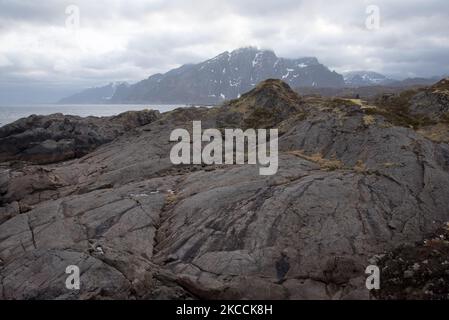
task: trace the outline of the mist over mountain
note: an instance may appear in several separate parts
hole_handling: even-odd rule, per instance
[[[376,72],[370,71],[352,71],[343,73],[345,84],[350,87],[356,87],[374,85],[385,85],[390,84],[396,80],[387,78],[385,75]]]
[[[163,74],[155,74],[146,79],[131,85],[122,84],[114,88],[114,93],[110,96],[112,90],[109,86],[91,89],[61,100],[62,103],[94,103],[98,101],[114,103],[217,103],[224,100],[233,99],[248,91],[261,81],[271,78],[281,79],[293,87],[341,87],[345,85],[342,75],[330,70],[314,57],[306,57],[295,59],[278,58],[272,50],[262,50],[252,47],[245,47],[230,52],[226,51],[213,58],[197,64],[187,64]]]
[[[427,86],[431,85],[436,82],[440,79],[446,77],[446,75],[430,77],[429,78],[419,77],[407,78],[400,80],[390,78],[380,73],[372,71],[352,71],[348,72],[344,72],[343,75],[346,87],[355,87],[378,86],[408,87],[415,86]]]
[[[117,88],[122,86],[126,87],[129,85],[125,82],[112,82],[105,86],[90,88],[60,100],[59,103],[82,103],[108,103],[116,92]]]

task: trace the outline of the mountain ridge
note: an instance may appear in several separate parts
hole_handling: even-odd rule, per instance
[[[391,79],[380,73],[372,71],[359,70],[357,71],[344,72],[343,75],[346,85],[352,87],[357,87],[369,85],[386,85],[390,84],[396,80]]]
[[[115,93],[118,87],[125,86],[129,86],[128,82],[118,81],[116,82],[111,82],[105,86],[89,88],[80,92],[74,94],[68,97],[63,98],[58,102],[64,104],[77,103],[108,103]]]
[[[119,85],[107,103],[184,103],[215,104],[225,100],[234,99],[253,88],[260,82],[270,78],[281,79],[293,87],[344,87],[343,77],[335,71],[331,71],[314,57],[306,57],[294,59],[290,59],[279,57],[271,50],[263,50],[252,47],[246,47],[230,51],[226,51],[212,58],[196,64],[186,64],[162,74],[158,73],[151,76],[132,85]],[[79,99],[81,93],[61,100],[62,103],[85,103],[83,99]]]
[[[206,104],[215,105],[227,100],[235,99],[254,88],[259,82],[269,79],[278,79],[287,83],[298,92],[305,91],[319,92],[323,89],[334,91],[345,89],[380,87],[390,89],[395,88],[419,86],[429,86],[437,81],[442,77],[421,78],[417,77],[400,80],[393,79],[375,71],[363,70],[342,72],[341,74],[331,70],[320,62],[316,57],[305,57],[293,59],[278,57],[273,50],[260,49],[253,47],[244,47],[230,51],[225,51],[214,57],[198,63],[185,64],[164,73],[153,74],[144,79],[133,84],[129,84],[125,82],[115,82],[102,87],[90,88],[60,100],[59,103],[68,104],[102,103],[107,104],[139,104],[143,103],[162,104]]]

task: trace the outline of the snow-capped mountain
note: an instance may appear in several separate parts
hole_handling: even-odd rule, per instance
[[[229,99],[233,99],[250,90],[261,81],[271,78],[281,79],[293,87],[344,87],[344,81],[342,76],[319,63],[317,59],[313,57],[294,59],[278,58],[273,51],[247,47],[228,52],[224,52],[213,58],[197,64],[187,64],[163,74],[156,74],[133,85],[128,86],[124,85],[119,86],[109,102],[116,103],[214,103]]]
[[[343,75],[346,86],[355,87],[367,86],[378,85],[387,85],[393,83],[394,81],[379,73],[371,71],[354,71],[350,72],[343,73]]]

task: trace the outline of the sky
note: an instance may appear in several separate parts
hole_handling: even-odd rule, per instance
[[[294,58],[314,56],[331,69],[340,72],[359,70],[377,71],[397,79],[420,76],[425,77],[449,74],[449,0],[369,0],[310,1],[298,0],[147,0],[96,0],[44,0],[40,1],[0,0],[0,103],[52,102],[87,87],[104,85],[112,81],[136,82],[158,72],[164,72],[186,63],[196,63],[233,49],[250,46],[273,50],[279,57]]]

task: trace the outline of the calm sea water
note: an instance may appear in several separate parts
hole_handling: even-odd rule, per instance
[[[126,104],[116,105],[98,105],[100,104],[92,105],[68,105],[46,104],[44,105],[24,105],[4,106],[0,106],[0,126],[13,122],[18,119],[34,114],[41,115],[46,115],[54,113],[61,113],[69,115],[88,116],[109,116],[118,114],[122,112],[133,110],[153,109],[162,112],[169,111],[181,107],[185,107],[185,105],[147,105],[149,104],[141,105]]]

